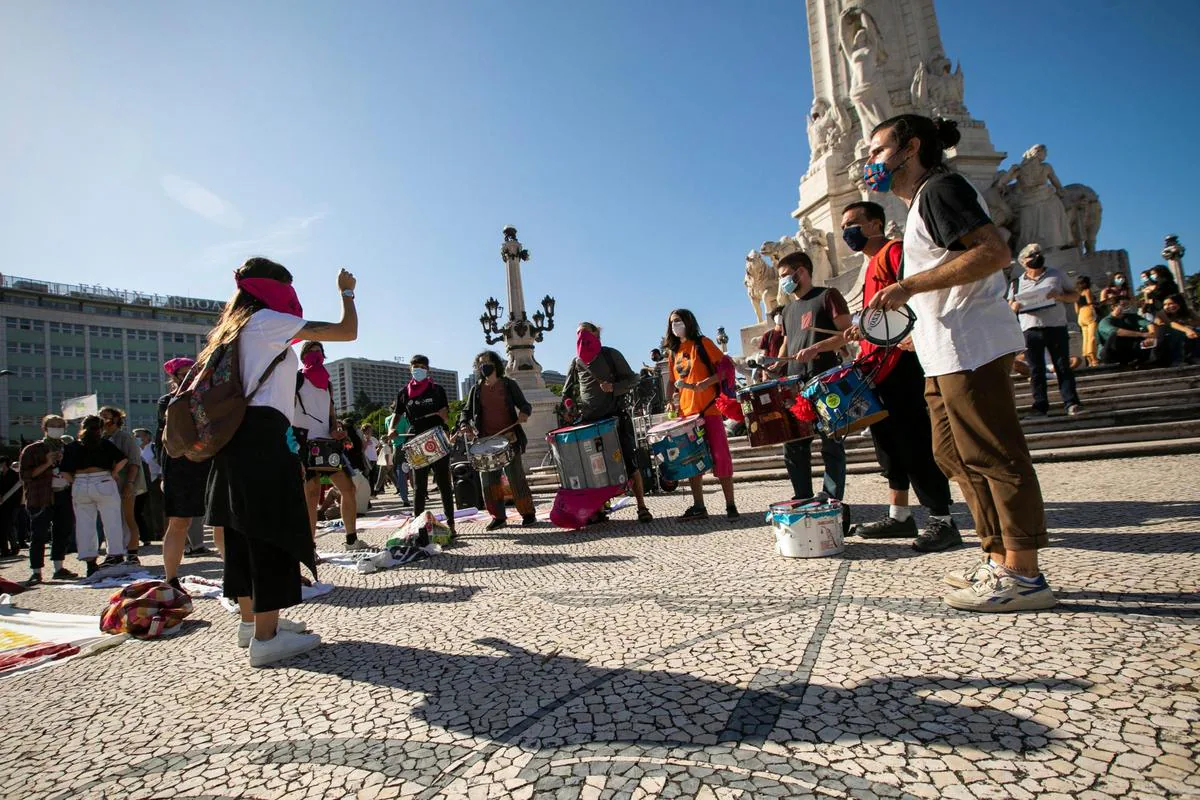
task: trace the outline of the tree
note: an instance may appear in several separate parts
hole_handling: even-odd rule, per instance
[[[455,400],[449,402],[448,408],[449,410],[449,424],[452,430],[456,429],[460,418],[465,407],[465,400]]]
[[[370,425],[377,436],[381,436],[386,433],[385,420],[391,413],[391,409],[387,407],[380,407],[368,414],[363,420],[363,425]]]
[[[562,397],[563,385],[561,384],[547,384],[546,387],[552,394],[558,397]]]
[[[359,418],[366,417],[374,411],[380,408],[381,404],[373,402],[364,390],[360,390],[356,393],[352,407],[354,412]]]

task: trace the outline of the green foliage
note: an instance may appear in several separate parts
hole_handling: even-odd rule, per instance
[[[562,397],[563,385],[561,384],[547,384],[546,387],[551,393],[558,397]]]
[[[381,404],[373,402],[368,396],[365,391],[360,390],[356,395],[352,407],[355,414],[358,418],[363,418],[382,407]]]
[[[363,419],[362,424],[371,426],[377,437],[386,432],[385,421],[391,412],[390,408],[384,407],[380,407],[370,413]]]
[[[452,430],[456,429],[458,422],[465,407],[465,400],[455,400],[449,402],[448,408],[449,410],[449,424]]]

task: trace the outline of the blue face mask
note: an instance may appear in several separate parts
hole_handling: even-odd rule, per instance
[[[892,169],[887,166],[886,161],[875,163],[868,163],[864,165],[864,181],[870,190],[880,193],[886,193],[890,191],[895,174],[910,158],[906,158]]]
[[[412,379],[419,382],[425,380],[429,374],[427,369],[418,367],[411,369]]]
[[[793,276],[789,275],[780,280],[780,289],[787,294],[791,294],[795,292],[797,288],[796,282]]]
[[[842,233],[843,239],[849,248],[856,252],[861,252],[868,244],[870,238],[863,232],[862,227],[858,225],[854,225],[844,229]]]

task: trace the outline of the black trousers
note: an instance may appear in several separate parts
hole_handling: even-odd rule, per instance
[[[1047,350],[1053,363],[1061,397],[1065,407],[1079,404],[1074,374],[1070,366],[1069,337],[1066,326],[1054,327],[1032,328],[1023,332],[1026,345],[1026,361],[1030,371],[1030,383],[1034,409],[1044,413],[1049,407],[1045,360]]]
[[[950,513],[951,498],[949,482],[937,465],[933,454],[931,421],[924,395],[925,376],[915,353],[905,352],[891,373],[877,385],[877,390],[888,411],[888,417],[870,426],[877,458],[891,490],[908,491],[911,485],[920,501],[933,515],[944,516]]]
[[[50,543],[51,561],[62,561],[75,540],[75,521],[70,489],[54,491],[52,505],[41,509],[29,511],[32,533],[29,555],[31,569],[35,571],[43,569],[45,561],[45,545]]]
[[[19,539],[15,525],[18,506],[16,500],[0,505],[0,556],[15,555],[19,552]]]
[[[414,471],[415,491],[414,514],[421,514],[425,509],[428,497],[428,479],[431,471],[441,496],[447,526],[454,529],[454,497],[450,469],[450,457],[444,457],[429,467],[418,468]]]

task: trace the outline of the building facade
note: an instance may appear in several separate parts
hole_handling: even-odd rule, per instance
[[[167,389],[161,364],[176,356],[196,357],[225,304],[219,301],[142,293],[93,286],[64,284],[6,275],[0,277],[0,367],[13,373],[0,379],[0,437],[13,446],[41,437],[40,420],[46,413],[61,413],[63,400],[95,393],[100,406],[115,405],[127,411],[127,427],[156,427],[156,402]]]
[[[398,359],[390,361],[355,358],[342,358],[327,363],[326,367],[330,374],[334,405],[339,414],[347,412],[353,407],[355,399],[359,392],[364,392],[372,402],[390,406],[394,401],[398,392],[411,378],[411,369],[408,363]],[[460,400],[458,371],[430,368],[430,378],[445,390],[450,401]]]

